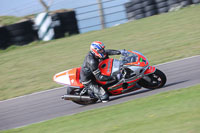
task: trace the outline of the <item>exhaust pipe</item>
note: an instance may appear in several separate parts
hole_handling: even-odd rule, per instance
[[[79,101],[89,101],[94,99],[88,96],[79,96],[73,95],[69,95],[65,94],[67,95],[63,95],[61,98],[65,100]]]

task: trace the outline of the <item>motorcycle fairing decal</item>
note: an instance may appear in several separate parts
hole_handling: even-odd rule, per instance
[[[125,65],[138,66],[144,67],[148,65],[149,64],[146,58],[140,53],[133,51],[129,51],[129,52],[133,53],[138,56],[138,57],[137,61],[125,64]]]
[[[127,87],[127,89],[134,87],[136,84],[135,82],[134,84]]]
[[[84,85],[80,83],[80,73],[81,67],[77,68],[75,68],[68,71],[68,73],[70,81],[70,86],[77,86],[81,88],[85,87],[83,86]]]
[[[59,73],[55,75],[54,79],[59,77],[62,76],[66,75],[67,71],[61,73]]]
[[[120,88],[122,88],[123,83],[119,83],[121,84],[118,84],[108,88],[109,92],[111,90],[116,90]]]
[[[143,60],[144,59],[140,58],[140,62],[143,62]]]
[[[69,70],[68,70],[66,71],[65,71],[58,73],[54,75],[53,80],[59,84],[66,85],[70,85],[71,84],[70,81],[69,76],[67,74]]]
[[[96,82],[102,85],[106,85],[107,82],[106,81],[102,81],[96,80]]]
[[[110,92],[108,93],[112,93],[110,94],[115,95],[122,94],[123,88],[118,88],[120,89],[108,91]]]
[[[142,58],[140,58],[140,62],[144,62],[146,65],[146,60]]]
[[[126,82],[131,85],[134,84],[135,84],[136,81],[142,78],[138,78],[132,81]]]
[[[121,83],[108,88],[108,91],[112,94],[114,95],[121,94],[123,90],[124,90],[134,87],[136,85],[136,81],[137,81],[142,78],[139,78],[128,82],[126,83],[128,84],[127,88],[123,88],[123,84],[125,83]]]
[[[111,76],[112,71],[113,59],[111,58],[107,58],[109,59],[106,59],[99,63],[99,70],[100,70],[102,75]]]
[[[127,89],[131,88],[135,86],[137,82],[135,82],[141,79],[142,78],[138,78],[132,81],[127,82],[128,84],[128,85]]]
[[[156,68],[153,66],[149,66],[148,69],[143,73],[146,75],[150,74],[155,72]]]

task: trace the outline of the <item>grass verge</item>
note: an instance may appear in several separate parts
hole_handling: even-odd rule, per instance
[[[23,19],[24,18],[12,16],[0,16],[0,25],[8,25],[13,24]]]
[[[45,133],[64,133],[62,132],[71,133],[129,133],[133,132],[140,133],[196,133],[200,131],[200,93],[200,84],[195,86],[159,94],[144,98],[129,101],[125,103],[102,108],[89,111],[69,116],[62,117],[51,120],[44,122],[30,125],[26,127],[4,131],[1,133],[9,133],[13,132],[18,133],[36,133],[40,132]]]
[[[54,40],[49,42],[35,42],[29,45],[21,47],[13,47],[4,51],[0,51],[0,100],[6,99],[35,92],[54,88],[60,86],[55,83],[52,80],[53,75],[61,71],[75,67],[81,66],[85,55],[89,50],[90,42],[97,40],[103,41],[108,49],[118,49],[137,50],[143,53],[149,60],[152,65],[169,61],[182,58],[200,54],[200,14],[200,5],[197,6],[187,7],[176,12],[172,12],[164,14],[146,18],[103,30],[91,32],[61,39]]]

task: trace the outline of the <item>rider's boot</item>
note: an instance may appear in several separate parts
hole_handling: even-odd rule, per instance
[[[108,93],[104,90],[104,88],[96,84],[92,84],[91,86],[90,84],[90,93],[91,91],[94,95],[96,97],[102,102],[104,103],[109,101],[109,97]]]

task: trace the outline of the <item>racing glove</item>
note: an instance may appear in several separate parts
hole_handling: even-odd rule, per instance
[[[120,50],[122,56],[127,56],[128,54],[128,50],[127,52],[124,48],[123,50]]]
[[[120,81],[122,78],[122,74],[120,73],[116,75],[117,80]]]

